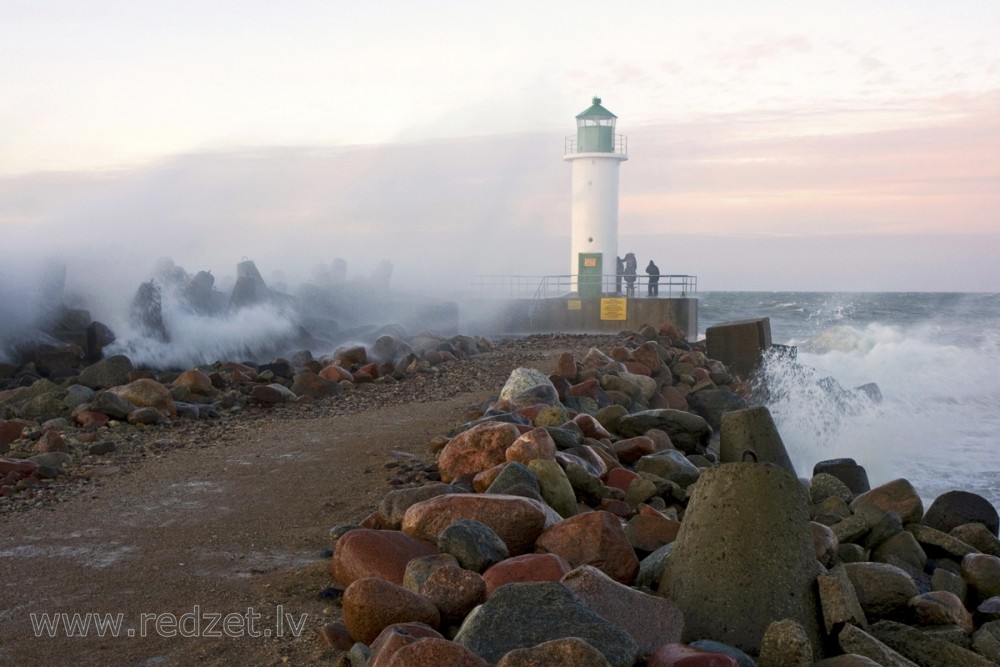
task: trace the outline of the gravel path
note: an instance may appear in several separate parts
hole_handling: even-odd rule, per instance
[[[559,351],[582,355],[590,346],[609,348],[615,336],[556,334],[500,341],[489,352],[395,384],[363,386],[355,392],[321,402],[256,411],[213,422],[177,422],[173,427],[125,428],[113,436],[120,449],[107,457],[91,457],[31,499],[18,493],[0,506],[0,664],[49,665],[330,664],[336,653],[317,640],[316,631],[339,611],[319,594],[331,583],[324,554],[329,527],[360,520],[375,508],[387,489],[395,460],[408,454],[427,459],[427,442],[464,420],[466,414],[497,393],[513,367],[532,366],[549,372]],[[121,630],[99,637],[93,626],[86,637],[67,637],[64,627],[39,637],[31,622],[42,614],[121,615]],[[206,637],[212,619],[220,621],[212,630],[222,636]],[[237,614],[224,633],[222,617]],[[298,638],[290,626],[302,624]]]

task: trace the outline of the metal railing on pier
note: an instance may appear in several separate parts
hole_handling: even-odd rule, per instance
[[[471,288],[472,296],[478,298],[526,298],[537,299],[577,295],[578,275],[567,275],[528,276],[512,275],[481,275],[473,277]],[[649,296],[649,275],[636,275],[630,295],[628,282],[622,276],[611,274],[600,276],[600,295],[605,297],[626,296],[645,298]],[[692,297],[697,294],[697,276],[682,274],[661,274],[656,286],[658,298]],[[596,276],[585,276],[584,280],[592,285]]]

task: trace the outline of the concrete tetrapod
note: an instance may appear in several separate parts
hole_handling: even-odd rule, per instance
[[[659,592],[679,605],[685,618],[684,642],[710,638],[754,654],[758,653],[766,629],[774,620],[791,619],[802,625],[816,651],[821,643],[816,585],[817,565],[811,541],[806,493],[796,477],[776,467],[757,463],[728,463],[704,472],[696,486],[660,581]]]
[[[727,412],[722,415],[720,434],[720,461],[725,462],[738,462],[743,460],[743,451],[748,450],[755,452],[758,460],[765,463],[774,463],[795,476],[795,470],[769,410],[762,405],[751,408]]]

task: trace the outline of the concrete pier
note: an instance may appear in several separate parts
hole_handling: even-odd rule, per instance
[[[698,299],[689,297],[671,298],[581,297],[568,296],[537,299],[525,298],[495,299],[476,299],[460,304],[462,326],[476,328],[493,333],[521,334],[555,332],[577,333],[584,332],[616,333],[624,329],[635,330],[646,324],[656,326],[669,321],[684,331],[690,340],[696,340],[698,329]]]

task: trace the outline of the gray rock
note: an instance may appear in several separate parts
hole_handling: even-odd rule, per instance
[[[1000,557],[1000,541],[983,523],[966,523],[958,526],[952,529],[948,534],[954,537],[984,553]]]
[[[837,639],[842,650],[850,654],[857,654],[870,659],[882,667],[919,667],[916,663],[903,656],[868,633],[848,623],[840,632]]]
[[[590,473],[584,466],[571,462],[564,465],[564,472],[574,491],[586,504],[593,507],[598,505],[604,497],[607,497],[609,490],[603,483],[599,477]]]
[[[250,392],[250,397],[259,402],[266,405],[274,405],[283,403],[287,401],[287,396],[280,390],[285,388],[280,385],[274,384],[265,385],[261,384],[253,387]]]
[[[971,553],[978,553],[977,549],[946,533],[921,524],[908,524],[907,529],[930,555],[939,555],[943,554],[958,560]]]
[[[594,416],[603,427],[612,433],[618,432],[621,419],[628,415],[628,410],[623,406],[615,404],[609,405],[598,410]]]
[[[684,620],[680,610],[674,603],[662,597],[647,594],[624,585],[614,580],[595,567],[586,565],[574,569],[563,577],[562,582],[593,610],[629,634],[638,643],[640,656],[649,656],[661,645],[680,641],[683,630]]]
[[[93,389],[106,389],[128,383],[128,375],[133,369],[133,365],[129,358],[123,355],[116,355],[101,360],[83,369],[78,377],[78,383]]]
[[[112,441],[104,441],[91,444],[88,448],[88,454],[98,456],[113,452],[117,450],[117,445]]]
[[[538,385],[547,385],[555,389],[551,382],[546,374],[539,370],[521,367],[513,370],[501,390],[499,396],[500,401],[509,401]]]
[[[873,505],[883,513],[892,511],[899,515],[904,524],[919,522],[923,515],[923,506],[921,498],[912,485],[908,480],[900,478],[886,483],[855,497],[851,504],[852,510],[857,511],[860,504]]]
[[[417,487],[397,489],[390,491],[383,497],[379,507],[379,513],[384,523],[386,528],[397,530],[401,529],[403,516],[408,508],[414,504],[442,494],[462,492],[461,488],[442,483],[431,483]]]
[[[872,560],[883,563],[905,562],[915,570],[922,571],[928,560],[927,555],[911,532],[901,531],[880,544],[872,554]]]
[[[490,527],[479,521],[471,519],[461,519],[451,524],[438,535],[437,545],[439,550],[455,557],[462,568],[481,573],[491,566],[508,558],[510,554],[505,543]]]
[[[828,574],[818,576],[817,580],[823,620],[827,634],[832,634],[834,629],[845,623],[850,623],[863,628],[867,627],[867,619],[858,599],[853,585],[842,564],[830,570]]]
[[[159,423],[163,418],[163,414],[155,408],[149,407],[143,407],[133,410],[127,417],[128,423],[135,425],[150,425]]]
[[[42,395],[34,397],[22,403],[16,410],[18,416],[23,419],[41,423],[69,415],[69,410],[63,402],[65,391],[53,391]]]
[[[908,601],[919,593],[916,584],[910,575],[900,568],[889,564],[868,562],[866,563],[847,563],[844,567],[854,587],[859,601],[869,621],[891,618],[906,618],[908,613]]]
[[[583,436],[581,431],[568,428],[556,427],[545,427],[547,431],[555,443],[558,450],[567,450],[579,446],[583,441]]]
[[[36,462],[41,467],[47,467],[61,470],[64,465],[69,464],[73,462],[73,456],[65,452],[48,452],[32,456],[29,460]]]
[[[63,403],[66,407],[70,411],[80,405],[86,404],[92,400],[95,393],[94,389],[77,384],[69,386],[66,390],[66,394],[63,399]]]
[[[515,410],[535,405],[542,404],[550,406],[555,406],[560,405],[560,402],[557,390],[551,383],[536,385],[517,395],[509,401],[511,410]]]
[[[814,659],[815,650],[806,631],[800,624],[788,619],[782,619],[771,623],[768,627],[762,640],[760,652],[757,662],[760,667],[811,667]]]
[[[518,461],[507,464],[486,490],[487,494],[508,494],[512,488],[526,486],[534,491],[533,497],[540,498],[540,491],[538,480],[528,467]]]
[[[114,393],[109,391],[98,391],[94,396],[90,404],[90,410],[96,412],[100,412],[114,419],[126,419],[129,414],[138,407],[129,401]]]
[[[853,514],[831,526],[838,539],[841,543],[854,542],[858,541],[870,531],[881,519],[885,512],[872,505],[860,505],[855,508]]]
[[[683,411],[670,409],[656,409],[641,411],[622,418],[619,423],[619,434],[625,437],[636,437],[644,434],[651,429],[660,429],[667,433],[675,447],[686,453],[697,453],[708,444],[712,434],[712,430],[707,421],[700,416]]]
[[[881,642],[922,667],[954,667],[960,665],[964,667],[995,667],[995,663],[983,656],[950,643],[931,637],[917,629],[903,624],[887,620],[878,622],[870,626],[870,633]]]
[[[822,461],[815,464],[813,471],[813,476],[823,473],[830,474],[839,479],[856,495],[866,492],[871,488],[865,469],[850,458],[841,458]]]
[[[556,461],[548,459],[535,459],[528,462],[528,467],[537,479],[540,492],[544,501],[562,517],[567,518],[577,514],[577,504],[574,490],[562,467]]]
[[[941,531],[948,533],[958,526],[973,522],[980,523],[987,527],[993,535],[997,537],[1000,526],[1000,515],[990,502],[983,497],[974,493],[958,490],[953,490],[936,498],[928,509],[923,518],[923,524]]]
[[[673,546],[673,541],[652,552],[640,561],[640,566],[639,571],[636,577],[633,581],[633,585],[640,588],[647,588],[653,590],[657,590]]]
[[[406,565],[402,584],[404,588],[419,594],[424,584],[431,574],[438,569],[446,566],[459,567],[459,563],[453,555],[445,553],[438,553],[411,559]]]
[[[638,472],[650,473],[662,479],[674,482],[685,488],[697,481],[701,474],[699,468],[689,461],[682,452],[675,450],[664,450],[640,458],[635,467]]]
[[[197,405],[181,401],[175,400],[175,408],[178,418],[191,419],[195,420],[200,418],[202,409]]]
[[[554,582],[511,583],[496,589],[486,602],[478,607],[466,617],[454,640],[468,648],[488,662],[496,663],[508,652],[516,649],[532,647],[543,642],[568,637],[579,637],[601,651],[612,667],[631,667],[637,659],[639,647],[630,635],[588,607],[563,584]]]
[[[886,540],[903,531],[903,525],[899,516],[894,512],[890,511],[883,515],[872,527],[864,539],[863,546],[869,549],[876,549]]]
[[[810,501],[815,504],[819,504],[831,497],[841,498],[845,503],[849,503],[853,500],[854,494],[840,479],[828,473],[820,473],[813,476],[810,481]]]
[[[950,572],[944,568],[939,567],[934,570],[931,580],[931,590],[951,592],[964,602],[966,602],[968,593],[967,586],[964,580],[960,575]]]
[[[972,640],[973,649],[978,653],[995,662],[1000,663],[1000,621],[991,621],[983,624],[973,635]]]
[[[703,473],[689,501],[685,516],[664,570],[659,590],[677,603],[685,615],[685,640],[714,639],[751,653],[758,652],[765,631],[772,621],[789,618],[803,625],[813,646],[820,646],[817,600],[813,589],[817,565],[809,527],[805,490],[797,478],[777,467],[748,463],[722,464]]]

